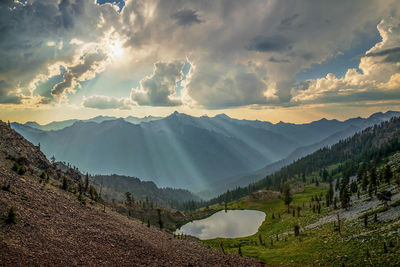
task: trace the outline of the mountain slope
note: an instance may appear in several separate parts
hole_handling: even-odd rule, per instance
[[[164,207],[175,208],[179,207],[183,202],[192,201],[200,201],[201,199],[193,194],[189,190],[170,188],[158,188],[154,182],[148,181],[142,181],[135,177],[123,176],[114,174],[112,175],[98,175],[90,176],[90,179],[98,191],[102,190],[104,198],[109,199],[114,199],[117,201],[125,201],[126,197],[125,193],[130,192],[137,200],[139,199],[143,200],[147,199],[155,203]]]
[[[45,131],[49,131],[54,130],[52,131],[60,130],[73,125],[74,123],[78,121],[89,122],[93,122],[100,123],[107,120],[113,120],[117,119],[116,117],[106,116],[98,116],[93,118],[85,120],[79,120],[75,119],[60,121],[55,121],[47,124],[41,125],[35,122],[31,121],[27,122],[23,124],[22,125],[30,127],[36,129]],[[141,118],[130,116],[127,117],[122,119],[128,122],[135,124],[139,124],[142,122],[147,122],[161,119],[162,117],[147,116],[142,118]]]
[[[141,177],[146,180],[154,181],[158,186],[184,188],[194,191],[204,190],[216,184],[223,187],[241,185],[250,181],[246,177],[252,175],[266,166],[284,159],[288,162],[329,144],[339,141],[346,131],[351,133],[399,114],[395,112],[378,113],[366,119],[358,118],[342,122],[335,120],[322,120],[305,124],[294,124],[284,123],[272,124],[268,122],[241,120],[233,119],[223,114],[212,117],[194,117],[176,112],[165,118],[138,124],[132,124],[123,119],[107,120],[97,123],[89,121],[77,121],[73,125],[57,131],[43,131],[19,124],[12,124],[13,128],[35,144],[40,143],[43,151],[49,157],[54,155],[57,159],[70,162],[84,171],[105,174],[116,173],[121,175]],[[231,181],[231,177],[236,177],[236,181]]]
[[[346,165],[337,167],[349,169],[349,174],[353,174],[357,171],[359,162],[377,162],[399,150],[400,150],[400,117],[390,119],[390,120],[366,129],[361,132],[357,133],[353,136],[337,143],[329,148],[325,147],[292,163],[256,182],[244,187],[239,187],[231,191],[228,191],[209,201],[209,203],[219,203],[223,201],[235,200],[250,193],[260,189],[272,189],[279,190],[283,184],[287,182],[289,179],[300,180],[303,175],[307,175],[323,168],[327,168],[335,164],[346,163]]]
[[[0,192],[0,214],[6,214],[10,206],[15,207],[17,224],[6,224],[1,219],[0,236],[0,266],[36,265],[45,266],[97,265],[118,266],[218,266],[222,265],[241,266],[256,266],[261,265],[254,260],[227,255],[206,248],[197,242],[185,240],[174,239],[172,235],[154,228],[149,228],[136,221],[109,210],[105,212],[94,203],[88,206],[80,204],[75,195],[59,189],[55,186],[57,183],[55,169],[45,158],[38,148],[32,145],[11,129],[4,123],[0,121],[0,182],[3,188]],[[21,162],[26,168],[26,173],[22,175],[14,173],[10,169],[14,160]],[[39,174],[45,170],[51,176],[50,183],[45,185],[39,183]]]

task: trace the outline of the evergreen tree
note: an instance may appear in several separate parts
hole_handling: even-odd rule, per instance
[[[362,162],[359,166],[357,173],[357,181],[360,183],[362,183],[362,181],[364,177],[366,171],[365,166],[364,162],[363,164]]]
[[[87,172],[85,176],[84,186],[84,190],[86,193],[89,187],[89,176]]]
[[[354,180],[350,185],[350,189],[352,194],[357,193],[358,187],[356,182]]]
[[[361,179],[361,185],[362,189],[364,192],[367,191],[369,180],[368,182],[368,177],[366,173],[364,172]]]
[[[378,183],[377,175],[376,173],[376,169],[375,165],[372,165],[370,169],[370,173],[369,177],[370,181],[369,179],[370,186],[375,192],[376,194]]]
[[[290,184],[286,184],[283,189],[283,196],[285,205],[287,205],[287,209],[288,213],[290,212],[289,208],[291,201],[292,203],[293,197],[291,193],[291,189],[289,185]]]
[[[323,182],[326,182],[328,178],[328,176],[329,176],[327,171],[324,167],[322,174],[322,178]]]
[[[391,201],[392,194],[391,191],[387,190],[385,190],[377,194],[378,199],[383,202],[386,207],[388,207],[388,202]]]
[[[396,174],[395,181],[396,185],[397,184],[399,192],[400,190],[400,175],[398,174]]]
[[[67,190],[68,188],[68,182],[66,176],[63,176],[62,187],[60,187],[64,190]]]
[[[329,188],[327,193],[326,196],[326,201],[328,208],[330,205],[333,201],[334,194],[332,182],[329,183]]]
[[[295,236],[299,236],[300,232],[300,226],[296,224],[294,227],[294,234]]]
[[[344,189],[343,189],[341,194],[340,197],[341,204],[342,208],[347,209],[350,205],[350,193],[348,185],[345,185]]]
[[[389,164],[388,163],[385,167],[384,172],[384,181],[388,184],[389,184],[391,179],[393,178],[393,174],[391,170],[391,168]]]
[[[161,213],[161,209],[157,209],[158,217],[158,221],[160,229],[164,228],[163,227],[163,223]]]

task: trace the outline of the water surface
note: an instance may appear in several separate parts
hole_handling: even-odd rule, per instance
[[[262,223],[265,219],[265,213],[260,211],[250,210],[230,210],[226,211],[222,210],[204,219],[187,223],[175,232],[177,234],[184,234],[197,237],[202,240],[211,239],[219,237],[228,238],[235,238],[249,236],[255,234]]]

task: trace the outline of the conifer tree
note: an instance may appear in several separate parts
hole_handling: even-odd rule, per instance
[[[391,179],[393,178],[393,174],[391,170],[391,168],[389,164],[388,163],[385,167],[384,172],[384,181],[388,184],[389,184]]]
[[[292,203],[293,197],[291,193],[291,189],[289,185],[290,184],[286,184],[283,189],[283,193],[284,201],[285,205],[287,205],[287,210],[288,214],[290,212],[289,208],[291,201]]]
[[[84,187],[84,191],[87,192],[89,185],[89,176],[87,172],[85,176]]]
[[[63,176],[62,188],[63,190],[67,190],[68,188],[68,182],[66,176]]]
[[[375,195],[376,194],[378,183],[378,181],[376,172],[376,168],[373,164],[370,169],[369,181],[371,189],[375,191]]]
[[[347,185],[346,184],[340,196],[340,199],[342,208],[347,209],[350,205],[350,195],[349,186]]]
[[[158,217],[158,221],[160,229],[164,228],[163,227],[163,223],[161,213],[161,209],[157,209]]]

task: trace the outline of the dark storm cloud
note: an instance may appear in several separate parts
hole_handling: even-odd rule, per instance
[[[16,96],[13,91],[12,88],[10,88],[6,81],[2,80],[0,80],[0,103],[3,104],[20,104],[21,102],[21,101],[20,97]]]
[[[391,62],[393,63],[400,62],[400,47],[396,47],[388,49],[382,51],[369,53],[365,56],[370,57],[386,56],[384,60],[384,62]]]
[[[290,61],[286,59],[278,59],[274,57],[270,57],[268,61],[270,62],[277,63],[290,63]]]
[[[182,26],[189,26],[193,24],[198,24],[202,22],[202,21],[199,17],[196,10],[188,9],[184,9],[174,13],[171,17],[176,20],[177,20],[177,23]]]
[[[284,37],[279,35],[274,35],[272,36],[258,36],[253,39],[247,47],[248,50],[250,50],[262,52],[274,52],[288,50],[292,49],[291,45],[291,41]]]

